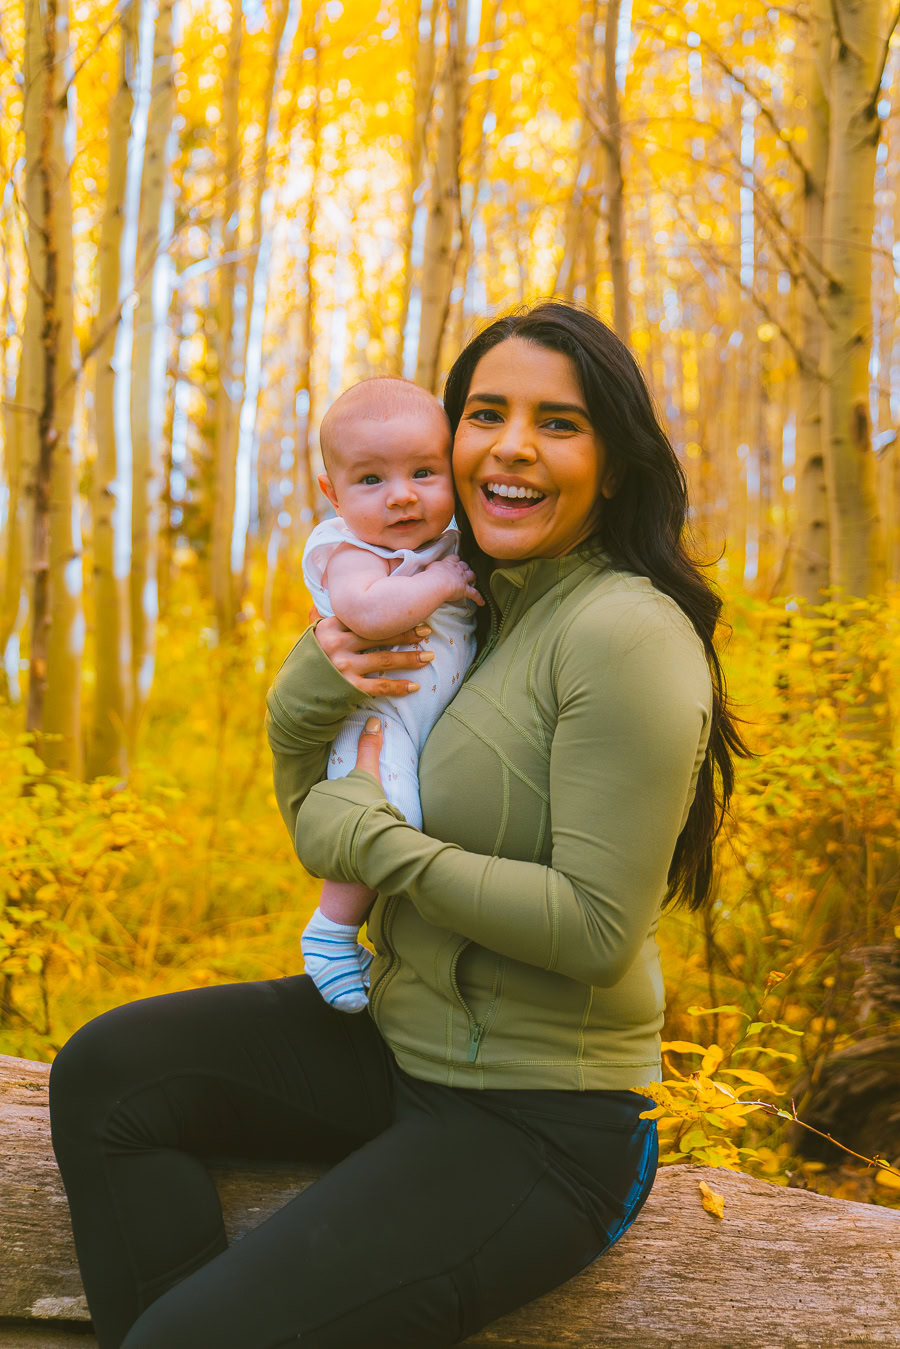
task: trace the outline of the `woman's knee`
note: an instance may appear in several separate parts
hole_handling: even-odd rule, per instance
[[[49,1097],[51,1121],[55,1128],[64,1125],[71,1130],[78,1122],[90,1120],[98,1110],[105,1110],[110,1100],[115,1100],[127,1085],[133,1067],[130,1055],[129,1036],[121,1024],[123,1008],[115,1008],[96,1017],[77,1030],[61,1048],[51,1066],[49,1081]]]

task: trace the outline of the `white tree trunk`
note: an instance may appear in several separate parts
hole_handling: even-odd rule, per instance
[[[441,344],[447,320],[454,274],[454,239],[459,222],[459,171],[462,110],[468,70],[466,43],[467,0],[447,0],[447,39],[440,79],[440,116],[423,255],[421,294],[421,315],[415,381],[422,387],[436,393],[441,372],[439,366]]]
[[[97,320],[99,340],[96,352],[95,397],[96,462],[94,467],[93,522],[95,665],[94,711],[87,765],[89,776],[127,773],[127,747],[132,679],[128,569],[122,558],[126,530],[129,534],[126,554],[130,554],[130,520],[126,514],[125,476],[130,465],[130,446],[120,444],[121,431],[115,411],[117,372],[114,361],[120,324],[126,321],[121,311],[123,273],[122,244],[127,208],[128,155],[139,52],[139,0],[128,0],[120,11],[117,85],[110,104],[108,123],[108,180],[99,244],[99,299]]]
[[[80,774],[82,754],[80,712],[81,666],[84,631],[80,532],[75,508],[77,499],[73,438],[74,390],[73,353],[73,258],[69,144],[74,146],[74,90],[70,85],[68,0],[46,0],[45,6],[29,6],[29,43],[44,65],[38,169],[44,246],[40,346],[40,411],[38,419],[32,545],[33,574],[31,651],[27,727],[37,734],[37,747],[48,765]]]
[[[158,607],[159,504],[162,486],[162,442],[168,333],[167,319],[171,294],[171,261],[163,249],[171,215],[171,185],[169,178],[175,98],[173,71],[173,0],[160,0],[156,21],[149,111],[142,174],[136,255],[136,285],[138,300],[134,310],[131,387],[132,488],[132,560],[130,580],[132,737],[152,684],[155,658],[155,631]]]
[[[831,583],[845,587],[848,594],[862,596],[883,591],[884,560],[875,484],[875,465],[870,436],[868,367],[871,347],[871,271],[876,153],[881,125],[875,105],[877,64],[884,44],[884,0],[831,0],[834,28],[834,48],[830,85],[830,138],[825,207],[824,265],[831,278],[824,357],[823,417],[831,531]]]
[[[808,368],[798,370],[795,381],[796,399],[795,514],[787,566],[787,589],[813,604],[821,602],[820,590],[828,585],[830,547],[822,416],[823,391],[821,373],[825,341],[825,287],[821,269],[824,247],[824,212],[829,132],[829,108],[826,90],[831,39],[830,0],[811,0],[806,55],[805,175],[803,186],[801,240],[803,247],[798,301],[801,325],[800,343]]]

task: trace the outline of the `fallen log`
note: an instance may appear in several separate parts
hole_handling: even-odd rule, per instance
[[[492,1324],[466,1342],[473,1349],[603,1349],[624,1344],[634,1349],[714,1346],[723,1349],[792,1349],[796,1346],[900,1345],[900,1211],[834,1199],[776,1185],[724,1170],[683,1164],[662,1169],[642,1213],[618,1245],[563,1286]],[[50,1145],[47,1094],[48,1065],[0,1056],[0,1348],[5,1349],[95,1349],[79,1278],[65,1196]],[[219,1162],[210,1163],[221,1197],[229,1239],[236,1241],[317,1177],[319,1171],[297,1167]],[[724,1220],[712,1216],[700,1206],[700,1179],[724,1196]]]

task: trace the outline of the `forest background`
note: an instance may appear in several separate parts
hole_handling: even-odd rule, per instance
[[[295,859],[275,805],[262,723],[266,687],[307,620],[299,563],[304,536],[326,506],[316,489],[318,421],[346,385],[374,373],[399,372],[438,392],[453,355],[484,318],[551,293],[592,305],[638,354],[691,486],[691,544],[727,603],[720,647],[731,695],[757,757],[740,763],[733,811],[717,841],[715,905],[701,918],[669,912],[660,934],[669,1001],[660,1121],[666,1160],[694,1158],[849,1197],[900,1204],[900,446],[900,108],[900,11],[893,0],[681,0],[396,0],[2,0],[0,7],[0,449],[0,1051],[45,1060],[88,1018],[127,1000],[189,987],[300,972],[299,935],[318,891]],[[854,1158],[795,1122],[794,1115],[860,1154]]]

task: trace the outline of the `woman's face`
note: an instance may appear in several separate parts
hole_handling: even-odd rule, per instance
[[[594,531],[599,494],[610,498],[616,490],[606,464],[605,446],[592,428],[575,368],[567,356],[518,338],[508,338],[488,351],[476,365],[453,447],[453,471],[458,494],[479,546],[496,561],[559,557],[571,551]]]

